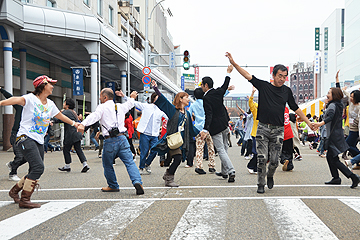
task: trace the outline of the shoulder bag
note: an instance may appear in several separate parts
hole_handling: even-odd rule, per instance
[[[180,129],[184,128],[185,123],[187,119],[187,113],[185,110],[185,117],[182,124],[181,125],[179,129],[178,127],[178,131],[172,134],[167,136],[166,138],[167,140],[167,144],[169,148],[173,150],[178,148],[183,145],[183,138],[182,138]]]

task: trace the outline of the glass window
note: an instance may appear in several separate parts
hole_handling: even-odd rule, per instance
[[[296,91],[296,87],[297,88],[295,84],[293,86],[293,91]]]
[[[295,95],[293,95],[295,102],[297,100],[297,96]]]
[[[113,9],[110,5],[109,7],[109,23],[112,27],[113,25]]]
[[[303,95],[301,93],[299,96],[299,100],[302,100],[303,99]]]
[[[304,84],[304,90],[308,90],[308,84]]]
[[[90,6],[90,0],[83,0],[84,3],[88,6]]]
[[[309,88],[310,90],[314,89],[314,85],[313,84],[309,84]]]
[[[300,83],[299,88],[300,91],[303,90],[303,85],[301,84]]]
[[[302,79],[303,81],[303,75],[301,73],[299,77],[301,81]]]
[[[305,80],[309,79],[308,78],[308,74],[305,74],[304,77]]]
[[[102,16],[102,0],[97,0],[97,14],[101,16]]]
[[[313,74],[311,72],[310,76],[310,79],[313,79]]]

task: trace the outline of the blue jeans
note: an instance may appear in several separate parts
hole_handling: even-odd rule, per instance
[[[237,143],[238,144],[239,144],[243,143],[245,132],[242,130],[238,130],[239,136],[240,134],[240,138]]]
[[[94,143],[96,148],[100,146],[99,145],[97,141],[95,139],[96,133],[97,132],[93,131],[90,136],[90,140]]]
[[[324,147],[324,138],[321,138],[318,149],[316,150],[318,150],[320,155],[324,154],[324,150],[325,152]]]
[[[152,146],[158,142],[158,137],[146,135],[146,134],[141,133],[140,136],[139,144],[140,150],[140,163],[139,168],[141,169],[145,168],[145,164],[148,165],[150,165],[155,157],[156,157],[157,152],[153,150],[152,149],[149,154],[149,151]]]
[[[50,138],[49,134],[45,136],[44,141],[44,151],[47,152],[48,148],[53,149],[55,148],[49,143]]]
[[[109,138],[104,140],[104,145],[102,157],[102,161],[104,170],[104,174],[107,181],[109,187],[113,189],[118,189],[119,187],[117,181],[115,172],[113,166],[113,161],[117,156],[122,160],[127,169],[128,173],[133,185],[136,183],[142,184],[142,182],[140,174],[133,159],[133,156],[127,138],[123,135],[121,135],[113,138]]]
[[[360,154],[360,152],[358,148],[356,147],[358,140],[359,136],[359,132],[357,131],[349,131],[349,134],[347,138],[346,137],[346,141],[350,147],[349,150],[349,152],[353,155],[351,156],[355,156],[359,154]]]

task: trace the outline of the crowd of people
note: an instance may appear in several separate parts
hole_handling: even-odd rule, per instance
[[[156,155],[160,155],[160,166],[166,168],[163,178],[167,187],[179,187],[175,180],[175,174],[181,162],[187,162],[186,167],[192,167],[196,157],[195,172],[200,175],[206,174],[203,164],[203,158],[209,160],[208,172],[225,179],[230,183],[235,182],[235,169],[228,154],[228,148],[232,146],[229,137],[232,131],[238,139],[237,145],[241,146],[240,155],[249,161],[247,167],[250,174],[257,174],[257,193],[264,194],[266,185],[269,190],[275,186],[274,175],[280,161],[283,171],[292,171],[294,167],[293,160],[303,160],[299,149],[307,140],[310,149],[317,149],[320,157],[326,157],[332,177],[326,184],[341,184],[338,170],[352,180],[351,188],[358,187],[360,177],[351,171],[360,161],[360,150],[356,147],[359,135],[359,113],[360,91],[356,90],[349,93],[339,85],[338,72],[336,76],[337,87],[329,89],[323,114],[319,117],[304,114],[295,101],[291,89],[284,84],[289,71],[282,65],[276,65],[273,70],[273,83],[261,80],[250,74],[236,63],[230,53],[225,53],[230,63],[227,69],[227,74],[221,87],[215,88],[213,80],[209,77],[202,78],[201,87],[194,90],[196,101],[189,107],[189,94],[180,91],[171,103],[160,91],[152,80],[153,93],[147,103],[142,103],[135,100],[138,94],[134,90],[128,98],[121,92],[105,88],[100,91],[100,105],[84,119],[74,111],[75,103],[69,98],[65,100],[61,112],[48,97],[52,92],[53,86],[57,81],[43,75],[33,80],[34,92],[16,98],[0,87],[1,92],[7,99],[0,102],[0,106],[13,105],[16,111],[15,120],[10,139],[15,155],[14,160],[7,164],[10,171],[10,180],[18,181],[9,192],[9,196],[23,208],[37,208],[41,206],[29,200],[44,170],[44,151],[48,129],[51,124],[60,122],[65,124],[63,151],[65,165],[59,171],[70,172],[71,157],[70,152],[73,148],[83,166],[81,172],[86,174],[90,169],[86,157],[81,147],[81,141],[85,130],[92,128],[91,138],[102,160],[107,186],[102,188],[102,192],[119,192],[119,186],[113,165],[117,156],[123,161],[137,195],[145,194],[141,175],[151,175],[151,165]],[[231,72],[235,69],[254,86],[252,92],[248,99],[249,108],[247,112],[237,106],[240,112],[239,119],[231,126],[228,112],[223,103],[223,98],[234,86],[229,86]],[[28,162],[30,171],[20,179],[17,175],[17,167]],[[215,169],[215,155],[220,157],[220,172]],[[133,143],[133,136],[139,139],[139,149],[135,150]],[[135,158],[136,154],[140,155],[139,167],[136,166]],[[116,96],[124,99],[124,103],[115,103]],[[139,112],[139,118],[133,120],[134,109]],[[258,104],[254,100],[254,94],[258,90]],[[339,154],[343,154],[345,165],[340,161]],[[349,154],[353,159],[346,159]]]

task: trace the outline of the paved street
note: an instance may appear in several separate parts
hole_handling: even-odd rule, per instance
[[[300,148],[304,160],[295,162],[295,169],[291,172],[283,172],[279,166],[274,178],[276,184],[272,190],[265,188],[265,194],[256,194],[257,177],[248,173],[246,167],[247,161],[239,155],[240,147],[236,146],[236,139],[232,137],[233,147],[228,150],[236,171],[236,183],[229,183],[213,174],[199,175],[194,172],[194,168],[184,168],[185,164],[181,164],[175,176],[175,181],[180,184],[179,188],[166,188],[162,179],[165,168],[160,168],[158,157],[152,163],[152,174],[143,176],[145,195],[136,196],[124,166],[117,158],[115,169],[121,189],[119,193],[101,193],[100,188],[106,186],[101,160],[93,149],[85,151],[91,170],[87,173],[79,173],[82,167],[76,155],[72,154],[73,160],[71,173],[60,172],[56,169],[64,165],[62,152],[46,153],[45,158],[46,169],[40,180],[41,189],[32,195],[32,201],[42,203],[42,208],[30,210],[21,209],[8,198],[8,191],[15,182],[8,181],[8,170],[5,165],[13,157],[13,153],[0,152],[0,239],[176,239],[358,239],[360,232],[359,224],[360,218],[360,189],[350,189],[351,181],[342,176],[342,186],[325,186],[324,182],[331,179],[326,160],[318,156],[315,150],[310,150],[308,146]],[[27,164],[19,168],[19,176],[23,176],[27,170]],[[216,169],[220,170],[220,159],[216,157]]]

